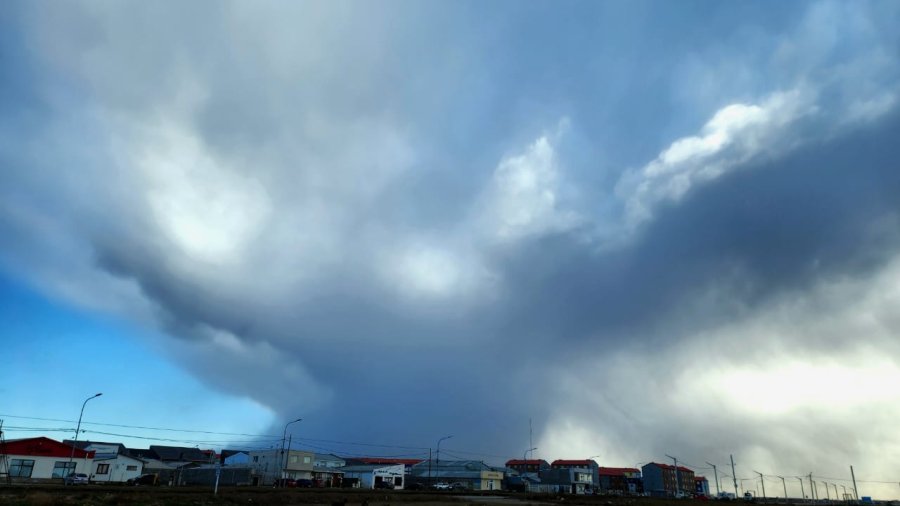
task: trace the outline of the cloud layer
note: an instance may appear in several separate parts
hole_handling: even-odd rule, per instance
[[[900,178],[897,173],[898,8],[888,3],[785,5],[777,18],[748,6],[719,6],[708,16],[664,5],[588,6],[580,13],[498,4],[408,5],[195,3],[176,14],[165,4],[5,5],[22,58],[4,62],[2,85],[15,100],[2,105],[0,220],[3,264],[56,297],[165,331],[170,358],[220,391],[254,399],[285,418],[303,413],[306,433],[326,439],[430,445],[436,435],[455,433],[454,448],[515,457],[527,446],[527,420],[534,419],[542,457],[601,456],[603,464],[626,466],[676,453],[690,463],[722,462],[733,452],[747,475],[752,466],[786,474],[844,475],[848,464],[870,460],[877,448],[900,448],[895,394],[876,389],[899,379],[896,304]],[[672,44],[632,34],[679,33]]]

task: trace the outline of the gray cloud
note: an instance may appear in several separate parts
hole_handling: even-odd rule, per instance
[[[455,448],[515,456],[525,447],[527,419],[534,418],[545,456],[604,454],[621,466],[676,450],[699,462],[735,451],[747,465],[806,470],[814,463],[837,473],[844,461],[866,455],[875,443],[898,444],[891,411],[876,411],[897,399],[876,396],[854,408],[875,412],[871,435],[861,434],[841,407],[805,404],[757,413],[746,409],[743,392],[721,389],[744,378],[791,378],[792,370],[823,377],[846,355],[840,374],[896,378],[897,361],[873,362],[878,350],[896,350],[896,323],[876,294],[895,277],[898,240],[897,111],[897,9],[890,4],[786,6],[781,20],[744,6],[714,11],[708,34],[685,30],[699,20],[682,9],[667,23],[647,13],[659,5],[593,8],[582,16],[526,8],[518,19],[498,7],[404,5],[403,9],[358,6],[197,4],[176,16],[163,4],[28,6],[15,8],[30,61],[17,63],[41,83],[12,118],[1,121],[0,159],[6,168],[0,202],[5,266],[22,270],[46,291],[100,311],[112,312],[164,330],[172,359],[220,391],[255,399],[284,417],[303,412],[307,435],[386,443],[388,428],[399,430],[404,444],[427,446],[436,434],[456,433]],[[833,327],[858,333],[852,342],[821,326],[815,336],[802,330],[831,314]],[[634,40],[634,33],[684,34],[673,43]],[[780,406],[778,396],[750,396],[752,405]],[[872,313],[873,326],[853,323],[858,313]],[[607,26],[609,40],[590,38],[597,26]],[[23,114],[42,129],[18,129]]]

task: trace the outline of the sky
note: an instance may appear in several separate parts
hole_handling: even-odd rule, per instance
[[[0,401],[7,437],[71,437],[84,398],[103,392],[85,406],[83,439],[222,448],[276,446],[288,420],[294,446],[349,455],[421,456],[443,436],[442,456],[501,463],[535,447],[534,458],[595,458],[602,465],[625,467],[675,456],[704,475],[735,460],[738,478],[774,475],[807,476],[849,487],[852,464],[863,496],[900,497],[900,170],[900,5],[895,2],[351,2],[13,2],[0,3],[0,337],[6,368]]]

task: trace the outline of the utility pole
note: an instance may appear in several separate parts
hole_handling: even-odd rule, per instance
[[[776,476],[781,479],[783,483],[785,497],[786,501],[788,497],[786,486],[785,478],[781,476]]]
[[[811,498],[814,502],[816,499],[816,497],[814,483],[812,479],[812,473],[810,472],[808,476],[809,478],[810,487],[811,493]]]
[[[716,465],[708,462],[705,462],[713,468],[716,484],[716,486],[717,498],[720,494],[718,477]]]
[[[734,485],[735,497],[736,499],[738,496],[738,486],[737,481],[734,464],[733,455],[730,455],[731,464],[732,472],[732,476]]]
[[[857,486],[853,466],[851,465],[850,467],[854,490],[854,500],[858,501],[859,499]]]
[[[675,497],[678,498],[680,494],[680,490],[681,488],[679,482],[679,476],[677,462],[677,458],[671,456],[666,454],[667,457],[673,459],[674,464],[675,478]]]
[[[826,497],[827,500],[830,500],[830,495],[829,488],[827,482],[823,482],[825,481],[821,482],[825,485]]]
[[[766,498],[766,496],[764,484],[764,475],[761,473],[756,471],[752,471],[754,472],[760,476],[762,493],[763,497],[763,501],[765,502]]]
[[[837,485],[833,483],[832,484],[833,488],[834,486],[835,496],[837,500],[838,498],[838,494]]]

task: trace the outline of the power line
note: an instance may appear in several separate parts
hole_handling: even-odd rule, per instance
[[[153,430],[175,432],[182,432],[203,434],[252,437],[280,438],[278,435],[220,432],[201,430],[183,429],[142,426],[83,421],[81,425],[90,425],[148,430]],[[0,414],[0,417],[14,418],[18,419],[31,420],[76,423],[76,421],[72,420],[49,418],[20,416],[4,414]]]

